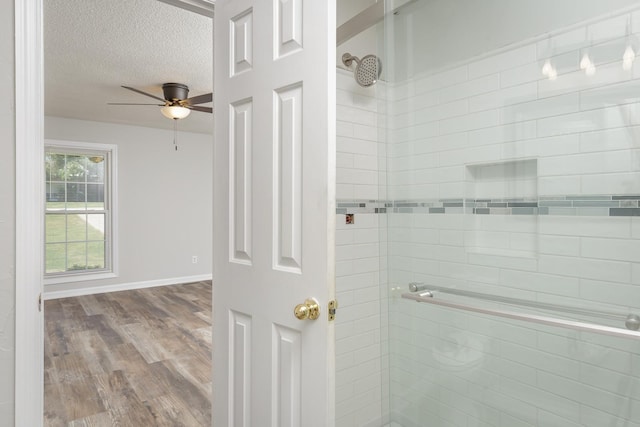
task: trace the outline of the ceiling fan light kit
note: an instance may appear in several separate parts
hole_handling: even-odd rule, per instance
[[[186,118],[190,114],[191,110],[185,107],[179,106],[173,106],[169,105],[161,108],[161,113],[167,118],[177,120]]]
[[[129,86],[121,86],[124,88],[149,97],[150,97],[165,104],[140,104],[118,103],[113,103],[110,105],[154,105],[162,107],[160,111],[167,118],[177,120],[186,118],[192,110],[208,113],[212,113],[212,108],[208,107],[198,106],[197,104],[207,103],[212,101],[212,93],[200,95],[188,98],[189,90],[188,86],[180,83],[164,83],[162,87],[164,99],[157,96]]]
[[[111,105],[153,105],[161,107],[160,111],[163,116],[174,121],[174,139],[173,141],[175,150],[178,150],[177,139],[177,121],[186,118],[192,110],[208,113],[213,113],[212,107],[205,107],[197,105],[207,103],[212,101],[212,93],[204,94],[188,98],[189,89],[188,86],[180,83],[164,83],[162,86],[164,100],[157,96],[129,86],[121,86],[124,88],[145,96],[152,98],[164,104],[142,104],[120,103],[111,103]]]

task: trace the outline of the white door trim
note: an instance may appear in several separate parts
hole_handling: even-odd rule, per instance
[[[44,145],[43,130],[44,113],[43,102],[43,51],[42,0],[29,1],[15,0],[15,90],[16,210],[15,214],[16,230],[15,259],[15,374],[14,395],[15,425],[39,427],[43,422],[43,316],[38,307],[38,299],[42,291],[43,239],[43,185],[44,179],[43,156]]]

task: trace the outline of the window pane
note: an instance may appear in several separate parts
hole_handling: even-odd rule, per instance
[[[46,259],[45,273],[49,273],[64,272],[66,269],[65,261],[66,257],[66,249],[65,251],[66,244],[62,243],[58,244],[47,244],[46,247],[45,259]]]
[[[50,153],[46,153],[45,160],[46,177],[47,181],[64,181],[65,155],[61,154]]]
[[[88,246],[88,269],[101,269],[105,268],[105,246],[104,242],[89,242],[87,246]]]
[[[66,215],[48,214],[46,216],[46,223],[45,227],[46,233],[46,243],[61,242],[66,242],[66,223]]]
[[[47,181],[51,181],[51,175],[52,165],[51,165],[53,161],[52,156],[54,156],[53,154],[49,153],[45,153],[45,180]]]
[[[85,241],[87,237],[87,233],[86,214],[71,214],[67,216],[67,241]]]
[[[65,205],[65,185],[62,183],[49,183],[49,181],[46,185],[46,193],[47,209],[64,209]]]
[[[68,155],[66,158],[65,173],[67,182],[85,182],[86,160],[86,156],[80,156]]]
[[[87,190],[87,209],[100,210],[104,209],[104,184],[87,184],[86,188]]]
[[[85,241],[80,243],[68,243],[67,246],[68,271],[77,270],[83,270],[87,268],[86,259],[86,245]]]
[[[80,209],[84,210],[86,207],[85,199],[86,191],[86,184],[74,183],[68,183],[66,186],[67,192],[66,196],[67,200],[67,209]]]
[[[100,183],[104,182],[104,172],[105,160],[104,156],[89,156],[87,164],[87,181]]]
[[[89,226],[87,232],[88,232],[87,239],[91,241],[96,240],[104,241],[105,221],[105,214],[88,214],[87,217],[88,224]]]

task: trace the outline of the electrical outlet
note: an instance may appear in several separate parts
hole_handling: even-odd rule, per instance
[[[198,256],[192,256],[192,262],[193,264],[197,264],[198,262]]]

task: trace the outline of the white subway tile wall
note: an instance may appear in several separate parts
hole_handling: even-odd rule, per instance
[[[384,268],[380,261],[380,249],[384,234],[380,228],[385,225],[383,216],[372,213],[357,213],[353,224],[345,224],[345,214],[338,214],[336,220],[336,295],[339,305],[336,320],[336,427],[379,426],[383,424],[383,415],[388,412],[383,402],[389,400],[383,390],[388,390],[386,356],[382,350],[387,331],[381,327],[386,318],[381,312],[381,299],[382,285],[380,278]],[[378,141],[378,102],[379,86],[360,88],[349,71],[337,70],[337,200],[376,200],[380,197],[379,184],[380,165],[379,152],[384,156],[383,143]]]
[[[640,340],[615,338],[468,313],[400,299],[398,295],[413,281],[514,297],[640,315],[640,197],[640,175],[640,61],[630,71],[621,68],[628,21],[635,38],[640,36],[640,9],[604,18],[476,59],[452,69],[387,86],[388,185],[385,197],[357,194],[355,185],[380,185],[372,168],[360,175],[348,160],[338,164],[354,170],[342,174],[345,188],[339,199],[387,201],[386,214],[357,214],[355,228],[363,215],[369,224],[386,217],[388,232],[389,312],[389,343],[391,420],[403,426],[586,426],[599,427],[613,425],[640,427]],[[383,281],[377,271],[355,272],[352,265],[339,280],[347,301],[361,305],[354,311],[363,316],[380,316],[369,303],[375,296],[364,288],[360,273]],[[349,263],[358,254],[368,257],[383,249],[371,240],[375,231],[365,232],[358,241],[353,227],[337,252]],[[352,141],[354,125],[370,127],[360,138],[375,140],[375,114],[347,113],[356,123],[343,126],[345,141]],[[352,325],[349,346],[362,348],[366,354],[381,356],[374,347],[386,329],[365,332],[357,337]],[[353,384],[338,374],[347,406],[359,405]],[[598,71],[590,77],[578,66],[582,54],[588,48]],[[548,57],[559,74],[554,81],[543,76],[540,69]],[[373,144],[366,150],[338,154],[377,156]],[[536,205],[508,206],[510,196]],[[373,359],[352,365],[361,373]],[[356,298],[354,283],[362,283],[361,294]],[[604,320],[605,324],[625,327],[618,321]],[[350,426],[361,425],[362,419],[351,418]],[[342,363],[354,363],[355,353]]]

